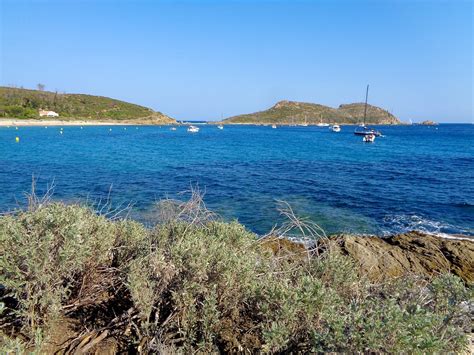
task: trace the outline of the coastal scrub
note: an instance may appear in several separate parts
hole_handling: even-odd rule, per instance
[[[98,350],[103,351],[180,352],[221,352],[236,351],[259,352],[453,352],[463,350],[467,344],[467,334],[470,330],[469,306],[473,300],[473,290],[455,276],[448,274],[429,279],[412,276],[373,283],[362,274],[352,259],[338,252],[317,252],[298,247],[281,254],[237,222],[225,223],[202,211],[201,205],[175,204],[152,229],[130,220],[110,220],[83,206],[47,203],[30,210],[0,217],[0,312],[1,352]]]

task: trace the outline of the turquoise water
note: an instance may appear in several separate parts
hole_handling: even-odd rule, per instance
[[[24,193],[30,190],[32,175],[38,178],[39,194],[54,180],[55,186],[54,198],[68,201],[85,200],[97,203],[110,193],[112,204],[133,203],[132,217],[147,222],[154,202],[166,196],[186,198],[178,194],[196,183],[203,190],[208,207],[228,220],[237,219],[255,232],[264,233],[281,220],[276,209],[276,199],[288,201],[299,215],[309,217],[326,229],[328,233],[343,232],[386,234],[412,229],[436,232],[474,235],[474,125],[380,127],[385,136],[377,139],[374,144],[363,143],[361,138],[353,135],[353,127],[343,126],[340,133],[330,133],[326,127],[281,127],[227,126],[222,131],[211,125],[203,125],[197,134],[187,133],[184,126],[172,132],[169,127],[135,126],[93,127],[64,127],[62,136],[59,127],[22,127],[18,129],[0,127],[0,211],[8,211],[24,204]],[[15,136],[20,137],[20,143],[15,143]]]

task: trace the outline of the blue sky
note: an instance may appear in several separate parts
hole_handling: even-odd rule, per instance
[[[371,85],[369,102],[387,109],[404,120],[418,121],[428,119],[444,122],[473,122],[472,1],[410,1],[406,0],[378,1],[178,1],[51,1],[1,0],[1,53],[0,84],[34,88],[37,83],[44,83],[49,90],[109,96],[148,106],[179,119],[210,120],[265,109],[282,99],[320,103],[335,107],[342,103],[363,101],[367,82]]]

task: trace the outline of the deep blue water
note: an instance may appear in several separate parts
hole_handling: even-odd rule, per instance
[[[59,135],[59,127],[0,128],[0,211],[11,210],[24,203],[24,193],[30,190],[32,175],[37,176],[39,193],[46,188],[46,183],[55,180],[55,199],[96,201],[106,198],[112,185],[111,196],[113,204],[134,202],[133,217],[146,221],[154,202],[166,196],[173,197],[197,183],[205,193],[205,200],[209,208],[230,220],[235,218],[255,232],[264,233],[280,220],[276,207],[276,199],[288,201],[299,215],[308,216],[330,233],[346,231],[358,233],[389,233],[412,229],[474,235],[474,125],[416,126],[394,126],[380,127],[385,136],[370,144],[363,143],[361,138],[353,135],[353,127],[344,126],[341,133],[330,133],[327,128],[311,127],[281,127],[227,126],[222,131],[212,125],[202,126],[198,134],[187,133],[184,126],[173,132],[168,127],[134,126],[96,127],[64,127],[64,135]],[[15,136],[20,136],[20,143],[15,143]]]

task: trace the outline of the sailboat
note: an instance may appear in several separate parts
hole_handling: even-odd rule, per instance
[[[320,123],[317,124],[318,127],[328,127],[331,126],[327,123],[323,123],[322,120],[322,114],[320,114]]]
[[[308,126],[307,119],[305,115],[305,118],[304,123],[301,124],[301,126],[306,127]]]
[[[359,127],[355,129],[354,134],[357,135],[364,136],[369,135],[373,135],[377,137],[381,136],[381,132],[366,126],[367,105],[369,86],[370,85],[367,85],[364,112],[364,120],[363,125],[359,125]]]
[[[217,126],[218,129],[223,130],[224,128],[223,124],[221,123]],[[223,115],[221,112],[221,118],[220,122],[224,122],[223,121]]]

